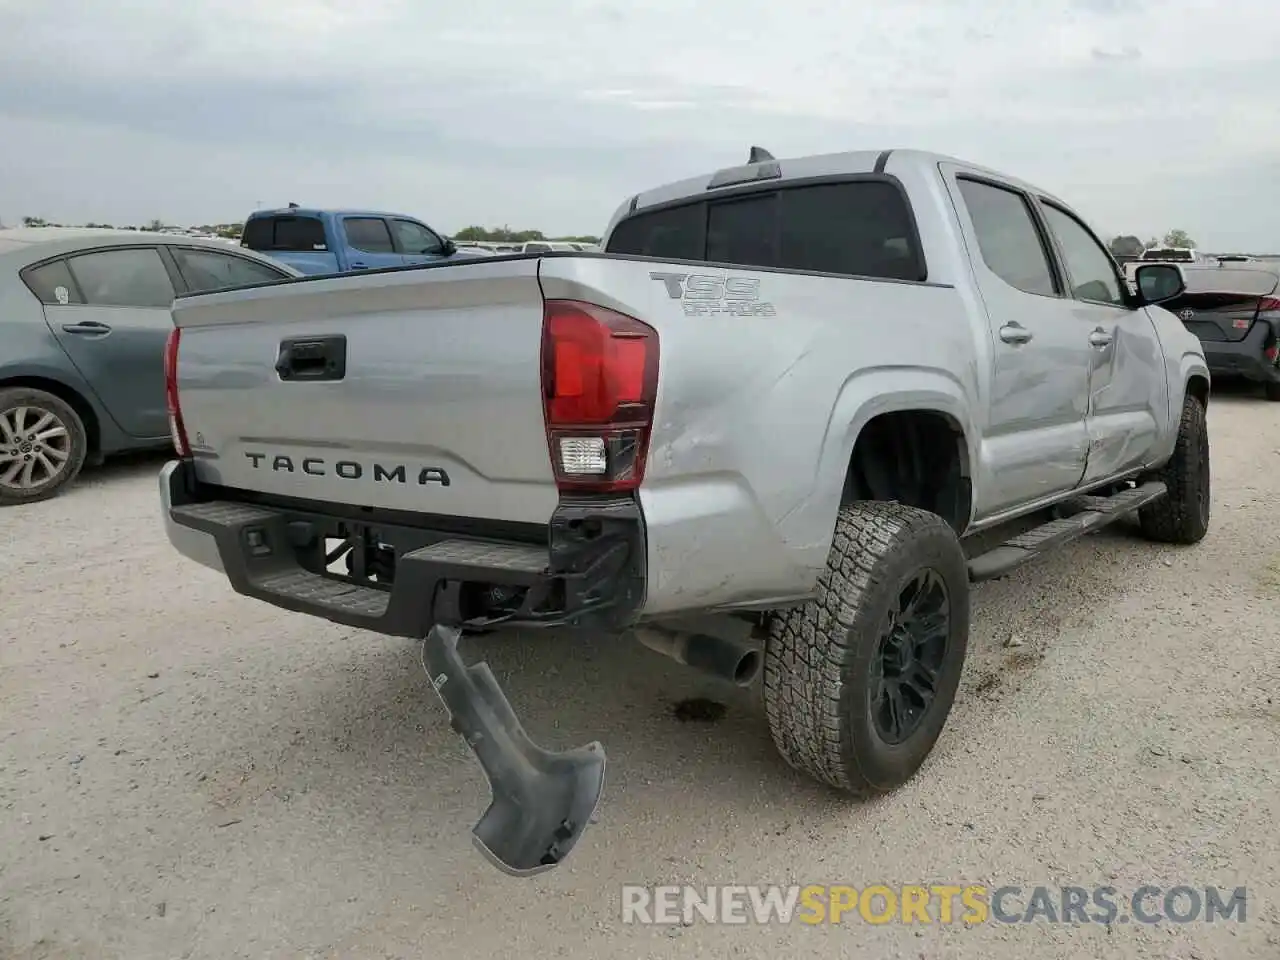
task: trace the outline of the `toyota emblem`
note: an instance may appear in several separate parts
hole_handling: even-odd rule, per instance
[[[1179,312],[1179,316],[1182,321],[1189,321],[1193,319],[1195,315],[1195,310],[1188,308]]]

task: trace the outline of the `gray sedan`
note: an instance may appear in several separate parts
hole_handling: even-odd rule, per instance
[[[164,347],[172,325],[170,307],[175,295],[295,277],[297,272],[264,256],[212,240],[144,232],[35,228],[0,230],[0,446],[0,506],[52,497],[75,478],[85,463],[96,464],[114,453],[164,447],[170,443],[163,372]]]

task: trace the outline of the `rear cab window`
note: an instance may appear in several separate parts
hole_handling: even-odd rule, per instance
[[[323,222],[317,217],[283,215],[250,218],[245,225],[242,235],[242,245],[247,248],[260,251],[282,251],[287,252],[326,251],[328,247]]]
[[[878,279],[922,281],[928,276],[909,203],[900,186],[885,177],[865,177],[831,182],[787,186],[686,203],[635,215],[620,222],[610,236],[606,252],[747,266],[781,268]]]

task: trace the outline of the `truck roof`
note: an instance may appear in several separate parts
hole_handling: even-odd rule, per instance
[[[790,158],[764,160],[757,164],[743,164],[665,184],[637,194],[620,206],[614,217],[615,223],[630,212],[653,206],[706,195],[715,179],[735,171],[745,174],[749,167],[775,164],[781,175],[762,182],[762,187],[768,184],[776,186],[792,180],[826,177],[834,177],[882,172],[890,162],[896,175],[912,169],[934,172],[939,163],[955,163],[977,173],[983,173],[1068,207],[1064,201],[1045,190],[999,171],[962,159],[939,153],[910,149],[890,149],[850,151]],[[744,176],[741,180],[734,179],[734,185],[744,185],[752,181]]]
[[[338,208],[287,207],[281,208],[256,210],[248,215],[247,220],[275,216],[293,216],[316,217],[326,216],[349,217],[408,217],[414,219],[411,215],[400,212],[394,212],[357,208]]]

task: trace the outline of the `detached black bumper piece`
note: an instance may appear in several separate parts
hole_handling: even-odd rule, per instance
[[[486,663],[466,666],[456,650],[461,631],[436,625],[423,642],[423,663],[435,690],[450,713],[452,726],[469,744],[489,781],[492,799],[487,811],[471,832],[477,848],[495,866],[512,876],[530,876],[552,869],[564,859],[585,832],[603,791],[606,758],[598,741],[566,752],[550,752],[531,742]]]

